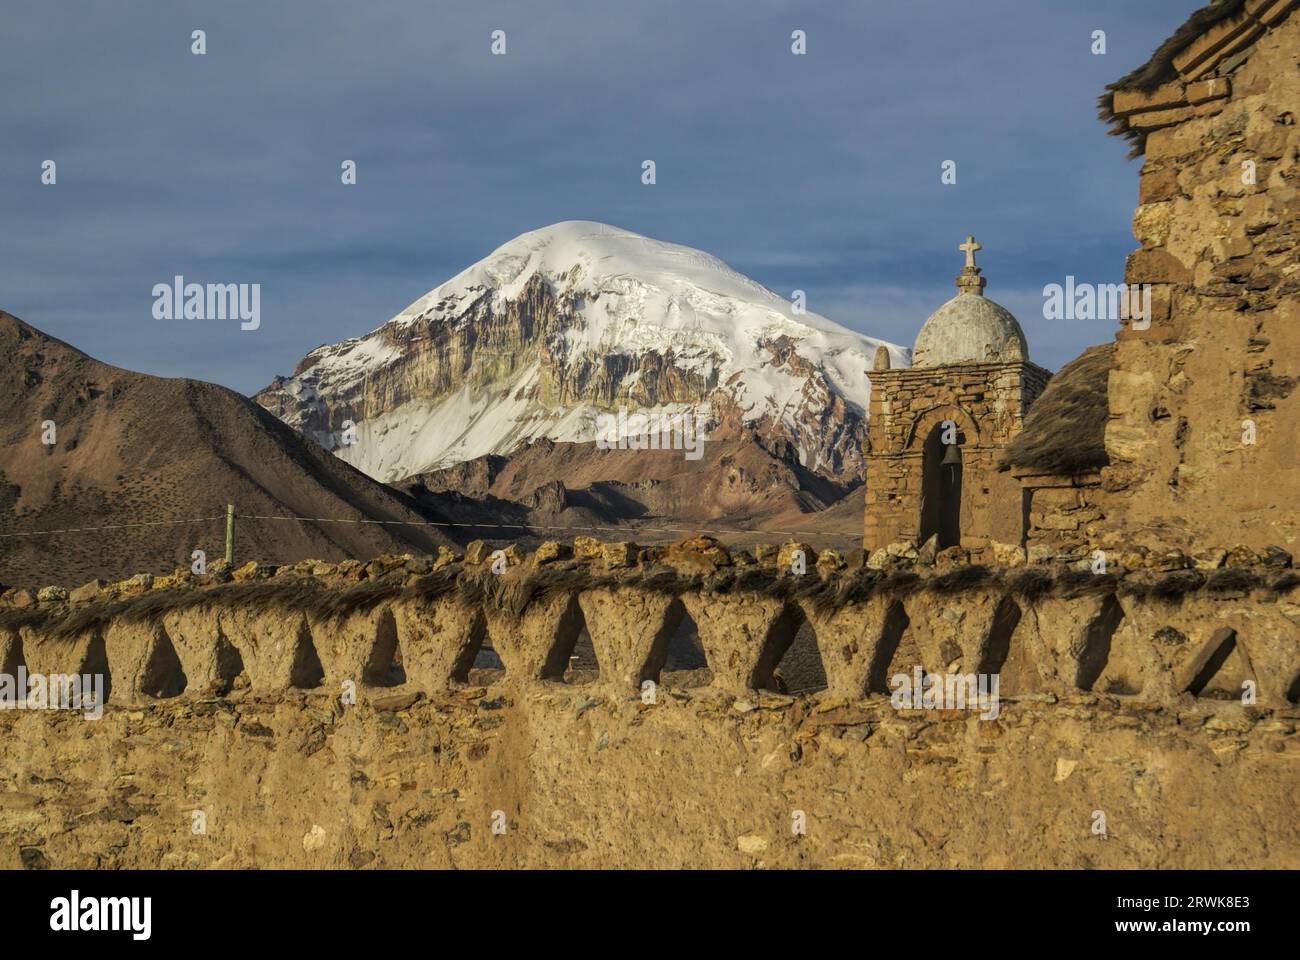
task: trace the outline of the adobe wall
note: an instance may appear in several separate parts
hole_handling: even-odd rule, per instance
[[[1118,337],[1117,364],[1109,379],[1110,420],[1105,438],[1112,465],[1105,472],[1107,522],[1098,542],[1191,547],[1213,542],[1242,543],[1257,549],[1269,543],[1295,544],[1300,526],[1300,501],[1296,496],[1297,449],[1300,444],[1300,245],[1300,128],[1295,124],[1300,97],[1300,16],[1284,11],[1293,4],[1255,4],[1284,20],[1243,35],[1242,42],[1263,32],[1253,44],[1217,67],[1231,74],[1169,84],[1152,94],[1115,93],[1115,110],[1136,130],[1148,130],[1133,232],[1142,245],[1126,261],[1126,282],[1153,285],[1153,321],[1148,331],[1126,328]],[[1237,29],[1229,22],[1174,61],[1191,76],[1197,57]],[[1246,161],[1255,164],[1255,184],[1242,182]],[[1254,423],[1255,443],[1245,443],[1246,421]]]
[[[370,699],[342,708],[332,694],[299,692],[211,701],[170,700],[108,712],[102,721],[10,711],[0,713],[6,751],[0,774],[0,868],[378,868],[591,867],[1074,868],[1183,867],[1296,868],[1300,860],[1295,812],[1296,718],[1230,712],[1207,700],[1166,712],[1088,696],[1004,704],[998,720],[982,721],[969,714],[899,713],[884,698],[836,704],[763,695],[743,704],[703,692],[666,696],[654,707],[550,684],[534,690],[470,688],[405,704]],[[1106,815],[1106,837],[1092,833],[1098,809]],[[806,816],[806,834],[792,833],[795,810]],[[492,834],[494,811],[502,811],[505,834]],[[196,809],[205,816],[204,833],[192,833]]]
[[[459,555],[263,568],[127,582],[34,600],[11,590],[0,605],[0,663],[49,673],[98,668],[111,674],[110,702],[98,721],[67,711],[0,710],[0,866],[48,866],[777,866],[1300,867],[1300,827],[1293,814],[1300,747],[1300,578],[1279,564],[1168,572],[1151,563],[1098,576],[1056,567],[932,567],[897,559],[878,571],[826,550],[800,575],[790,571],[791,546],[750,556],[704,539],[649,552],[624,544],[547,544],[528,557],[509,550],[495,574],[481,545]],[[1001,697],[996,717],[891,704],[887,678],[915,669],[997,674]],[[809,625],[827,675],[827,690],[797,697],[771,692],[774,670]],[[685,615],[693,620],[710,667],[704,676],[664,671],[664,643]],[[584,627],[600,668],[577,683],[564,667]],[[505,671],[474,668],[472,653],[488,643]],[[1242,703],[1246,680],[1259,699]],[[340,700],[350,681],[356,703]]]
[[[1106,495],[1101,489],[1100,477],[1096,472],[1070,475],[1058,474],[1038,474],[1013,469],[1012,473],[1020,483],[1027,499],[1027,520],[1025,547],[1030,558],[1045,557],[1066,560],[1081,560],[1090,555],[1096,531],[1103,526]]]

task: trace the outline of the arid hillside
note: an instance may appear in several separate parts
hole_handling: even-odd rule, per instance
[[[370,479],[301,436],[248,399],[224,387],[187,379],[164,379],[126,371],[98,361],[0,311],[0,357],[7,373],[0,385],[0,534],[72,529],[85,530],[42,537],[0,537],[0,582],[7,584],[61,583],[75,585],[96,577],[111,579],[142,571],[164,572],[189,562],[193,550],[203,549],[211,562],[223,555],[225,504],[234,503],[239,514],[373,522],[239,521],[236,558],[282,563],[308,558],[332,559],[429,549],[448,541],[435,527],[383,526],[374,521],[424,521],[412,500]],[[184,526],[159,522],[207,518]],[[43,441],[50,436],[47,421],[53,422],[53,445]]]
[[[530,540],[522,527],[544,540],[559,530],[581,533],[602,530],[646,542],[672,541],[697,530],[721,530],[728,542],[749,542],[739,530],[801,530],[841,536],[840,546],[855,545],[860,533],[861,498],[854,486],[834,482],[801,466],[793,449],[778,443],[774,454],[751,432],[739,427],[733,434],[703,444],[699,459],[687,459],[681,450],[600,450],[595,443],[556,442],[543,438],[520,446],[510,456],[488,455],[394,484],[421,502],[459,522],[483,524],[473,530],[475,536]],[[831,504],[848,504],[828,523],[821,518]],[[491,524],[512,524],[505,532],[491,530]]]

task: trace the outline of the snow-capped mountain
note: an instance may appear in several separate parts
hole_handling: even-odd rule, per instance
[[[858,334],[812,312],[796,313],[791,303],[706,253],[595,222],[567,221],[523,234],[430,292],[369,334],[315,349],[300,363],[291,378],[278,378],[256,396],[257,402],[369,475],[390,482],[488,454],[507,454],[525,440],[593,441],[598,414],[618,411],[690,412],[708,418],[712,433],[750,430],[769,448],[795,452],[805,467],[834,476],[862,471],[860,445],[870,390],[868,375],[877,346],[887,346],[893,366],[908,365],[907,349]]]

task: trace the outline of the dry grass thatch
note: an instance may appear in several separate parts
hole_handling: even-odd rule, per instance
[[[1246,0],[1216,0],[1193,12],[1185,22],[1161,45],[1147,62],[1108,86],[1108,91],[1123,90],[1137,90],[1148,92],[1174,79],[1178,75],[1172,60],[1195,39],[1217,23],[1238,16],[1246,6]]]
[[[20,608],[0,607],[0,631],[32,627],[56,639],[69,640],[104,629],[112,620],[150,621],[168,612],[202,606],[304,614],[314,621],[329,620],[397,600],[432,599],[453,593],[465,605],[482,605],[513,616],[521,615],[531,604],[559,594],[614,588],[674,594],[696,592],[720,595],[761,596],[795,602],[825,613],[881,595],[900,598],[911,595],[945,598],[972,590],[1002,591],[1028,602],[1047,596],[1064,598],[1114,593],[1178,603],[1186,594],[1221,595],[1267,589],[1284,596],[1300,586],[1300,574],[1288,569],[1275,576],[1263,570],[1225,569],[1206,574],[1191,570],[1118,576],[1062,567],[1007,569],[971,565],[923,576],[912,570],[853,569],[827,577],[793,575],[773,567],[725,567],[710,573],[681,573],[661,565],[602,570],[571,562],[540,567],[521,565],[502,575],[457,564],[414,579],[391,576],[345,585],[303,576],[256,582],[226,583],[188,590],[165,589],[127,598],[105,598],[81,605],[47,603]]]
[[[1015,468],[1050,474],[1074,474],[1094,471],[1108,464],[1104,443],[1105,425],[1108,417],[1107,380],[1115,361],[1115,343],[1106,343],[1089,348],[1059,371],[1049,382],[1043,393],[1032,405],[1022,430],[1007,450],[1001,463],[1002,469]]]

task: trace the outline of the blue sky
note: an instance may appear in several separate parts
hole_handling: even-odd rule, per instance
[[[988,294],[1018,314],[1035,360],[1054,369],[1115,330],[1109,321],[1044,321],[1041,288],[1072,274],[1081,281],[1118,282],[1129,250],[1138,165],[1095,117],[1102,87],[1144,61],[1199,3],[1195,0],[1021,0],[785,3],[772,0],[604,2],[184,2],[52,2],[8,8],[0,41],[0,280],[0,307],[106,361],[158,375],[197,377],[253,393],[316,345],[369,331],[425,292],[519,233],[562,219],[594,219],[709,251],[782,295],[803,288],[810,308],[855,329],[909,346],[925,317],[953,293],[960,241],[971,231],[980,240]],[[247,333],[236,322],[153,319],[151,288],[177,274],[197,282],[262,283],[262,326]],[[340,184],[340,163],[357,161],[358,185]],[[490,55],[490,33],[506,31],[507,55]],[[57,185],[40,184],[41,161],[57,162]],[[807,56],[789,52],[794,29],[807,32]],[[206,30],[207,55],[189,52],[194,29]],[[957,185],[939,182],[944,160],[957,162]],[[657,184],[641,185],[644,159],[657,163]],[[1107,54],[1091,53],[1091,34],[1106,30]]]

